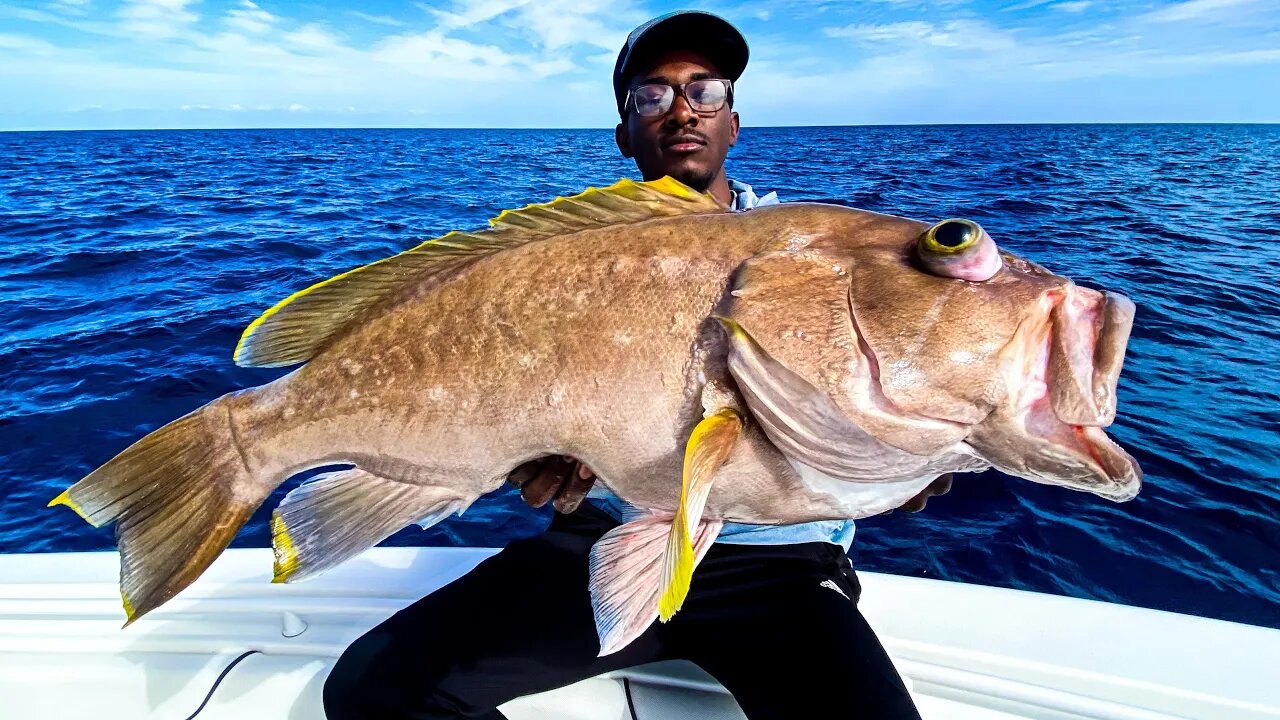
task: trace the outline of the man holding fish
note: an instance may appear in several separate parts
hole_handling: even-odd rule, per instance
[[[601,657],[589,598],[584,594],[591,546],[636,511],[607,491],[596,491],[584,507],[578,507],[595,479],[585,465],[556,455],[522,465],[510,478],[533,508],[552,502],[559,512],[544,535],[513,544],[463,578],[416,603],[354,643],[331,673],[324,696],[329,720],[368,718],[503,718],[496,706],[517,696],[547,690],[616,669],[670,658],[692,659],[726,685],[751,719],[817,717],[818,711],[835,711],[837,717],[918,718],[899,676],[855,605],[860,589],[846,553],[854,535],[853,521],[822,521],[783,526],[726,524],[702,563],[682,612],[665,626],[655,625],[626,649]],[[734,212],[778,203],[774,192],[758,198],[749,185],[727,179],[723,161],[738,135],[739,117],[732,109],[733,84],[747,65],[747,42],[728,22],[707,13],[685,12],[660,17],[634,30],[618,58],[613,80],[622,122],[616,128],[618,146],[648,181],[670,176],[699,191],[708,191]],[[905,509],[920,510],[929,496],[948,492],[951,481],[947,474],[911,499]]]
[[[244,367],[299,367],[269,384],[228,394],[150,433],[54,499],[95,525],[116,524],[126,625],[163,604],[198,578],[276,487],[305,469],[347,464],[291,490],[272,514],[275,581],[299,580],[351,559],[411,522],[429,527],[512,480],[532,505],[554,499],[560,511],[545,534],[513,543],[465,576],[403,610],[352,644],[334,667],[323,692],[329,719],[500,718],[499,703],[619,668],[671,658],[690,659],[722,681],[750,718],[918,718],[904,685],[856,606],[859,589],[846,556],[854,520],[922,502],[946,487],[946,474],[993,468],[1027,479],[1127,501],[1141,486],[1138,465],[1102,431],[1115,418],[1115,390],[1135,309],[1123,296],[1086,289],[999,248],[979,225],[959,218],[931,224],[831,205],[775,202],[725,178],[723,161],[739,130],[731,95],[748,57],[742,36],[719,17],[690,11],[655,19],[631,33],[616,62],[617,142],[646,178],[501,213],[485,231],[454,232],[289,295],[248,326],[232,357]],[[593,483],[599,497],[577,506]]]

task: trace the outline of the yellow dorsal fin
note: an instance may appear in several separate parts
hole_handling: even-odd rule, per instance
[[[661,180],[641,182],[624,179],[606,188],[590,188],[580,194],[501,213],[490,221],[491,229],[474,232],[451,232],[401,253],[352,270],[306,288],[277,303],[247,327],[233,353],[234,362],[244,367],[281,367],[305,362],[315,355],[332,337],[366,310],[410,282],[420,282],[464,263],[536,240],[614,225],[632,223],[654,218],[726,210],[711,194],[700,193],[667,176]]]

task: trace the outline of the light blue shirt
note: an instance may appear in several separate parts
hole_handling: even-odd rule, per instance
[[[847,552],[850,548],[855,530],[853,520],[831,520],[789,525],[761,525],[734,523],[725,523],[716,541],[728,544],[780,545],[813,542],[828,542],[842,546]],[[595,486],[588,496],[588,500],[620,522],[625,522],[637,516],[641,511],[599,486]],[[750,185],[730,180],[731,197],[730,210],[737,212],[780,203],[775,192],[771,192],[761,197],[756,196]]]

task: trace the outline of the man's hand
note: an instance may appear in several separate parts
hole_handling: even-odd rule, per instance
[[[592,487],[596,479],[594,473],[584,464],[568,456],[548,456],[524,463],[512,471],[508,477],[508,482],[521,490],[522,499],[531,507],[540,508],[551,500],[556,510],[562,513],[571,513],[575,511]]]
[[[918,512],[924,509],[930,497],[944,495],[949,492],[952,486],[952,474],[948,473],[938,477],[923,490],[904,504],[899,509],[912,513]]]

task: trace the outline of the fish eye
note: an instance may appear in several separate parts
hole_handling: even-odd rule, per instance
[[[948,219],[933,225],[920,239],[920,250],[931,253],[951,254],[963,251],[975,245],[983,234],[982,228],[972,221],[961,219]]]
[[[994,277],[1003,265],[997,246],[987,233],[975,222],[963,219],[947,219],[935,224],[922,234],[917,242],[916,256],[920,266],[929,273],[942,277],[959,279],[975,282],[983,282]]]

